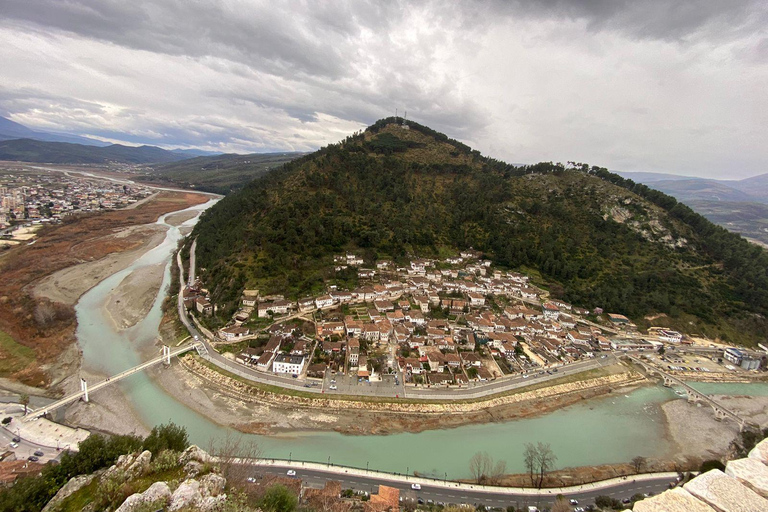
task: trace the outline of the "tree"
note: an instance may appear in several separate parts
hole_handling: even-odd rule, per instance
[[[491,471],[493,463],[491,458],[487,452],[477,452],[470,460],[469,465],[471,474],[477,483],[482,483],[487,478]]]
[[[27,409],[30,402],[30,398],[28,394],[21,394],[19,398],[19,403],[24,406],[24,413],[26,416],[27,412]]]
[[[293,512],[297,507],[298,501],[296,496],[285,486],[277,484],[268,488],[259,503],[260,507],[267,512]]]
[[[550,445],[546,443],[537,442],[537,463],[539,471],[538,488],[542,487],[545,474],[549,471],[554,468],[554,463],[556,462],[557,458],[552,451]]]
[[[635,473],[639,473],[644,470],[647,461],[645,457],[639,456],[635,456],[631,461],[631,463],[635,471]]]
[[[662,345],[660,345],[658,351],[656,352],[660,355],[664,355],[665,353],[665,347]]]
[[[566,498],[562,496],[558,496],[550,512],[571,512],[571,507],[569,503]]]
[[[183,451],[189,446],[188,437],[186,430],[183,426],[179,426],[172,422],[153,427],[149,436],[144,440],[143,449],[148,450],[154,454],[157,454],[164,450]]]
[[[536,447],[531,443],[526,443],[524,453],[524,464],[527,471],[528,471],[531,482],[531,486],[535,486],[535,475],[537,472],[537,454]]]
[[[549,444],[538,442],[535,446],[531,443],[526,443],[524,453],[524,463],[531,480],[531,485],[540,488],[543,484],[544,477],[547,472],[554,468],[554,464],[557,458],[552,451]]]
[[[243,464],[243,459],[256,459],[260,457],[261,453],[259,446],[255,442],[246,440],[243,436],[228,432],[223,438],[216,441],[210,439],[208,452],[212,455],[218,457],[220,468],[223,476],[232,484],[237,485],[244,484],[252,472],[252,467],[247,464]]]

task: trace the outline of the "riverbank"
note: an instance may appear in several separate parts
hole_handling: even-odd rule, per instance
[[[192,409],[212,420],[245,433],[268,435],[283,435],[290,432],[305,431],[333,431],[350,435],[381,435],[405,432],[413,433],[476,424],[507,421],[540,415],[585,400],[619,391],[623,392],[645,382],[638,374],[629,372],[622,366],[606,370],[603,375],[588,374],[584,380],[534,389],[522,389],[515,393],[474,402],[428,403],[406,400],[381,402],[330,399],[325,397],[308,398],[268,392],[209,368],[198,356],[188,355],[170,370],[152,373],[159,385],[169,394]]]
[[[37,242],[33,245],[23,245],[6,252],[0,259],[0,270],[3,276],[3,290],[0,294],[0,329],[19,343],[34,351],[34,359],[21,370],[2,376],[44,390],[56,385],[71,374],[71,364],[65,369],[56,362],[76,342],[75,333],[76,322],[73,305],[83,293],[120,269],[128,265],[143,252],[162,241],[165,229],[154,224],[161,215],[204,203],[209,199],[207,195],[190,192],[170,192],[164,191],[132,210],[119,210],[74,216],[61,224],[41,229]],[[13,357],[13,354],[0,353],[0,358]],[[69,272],[59,273],[67,268]],[[66,370],[62,374],[57,369]]]
[[[731,452],[731,444],[739,435],[739,427],[735,422],[727,420],[720,421],[716,420],[711,407],[705,404],[698,405],[689,403],[684,399],[677,399],[666,403],[661,406],[670,440],[677,446],[676,459],[681,462],[694,463],[712,459],[722,459]],[[768,427],[768,396],[747,396],[713,395],[712,398],[745,419],[758,424],[763,428]]]

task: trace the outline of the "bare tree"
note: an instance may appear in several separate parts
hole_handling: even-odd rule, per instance
[[[470,460],[469,467],[470,465],[470,471],[477,483],[482,483],[490,474],[492,469],[493,463],[491,458],[487,452],[477,452]]]
[[[542,487],[545,474],[553,468],[557,458],[552,451],[550,445],[547,443],[538,442],[536,448],[537,454],[536,461],[539,471],[538,486],[539,490]]]
[[[557,458],[552,451],[549,444],[538,442],[535,446],[531,443],[526,443],[524,453],[524,460],[525,466],[529,474],[531,481],[531,485],[540,488],[543,484],[544,477],[547,472],[554,468],[554,464]]]
[[[631,463],[635,471],[635,473],[639,473],[644,470],[647,460],[645,457],[639,456],[635,456],[631,461]]]
[[[559,496],[552,507],[551,512],[571,512],[571,507],[568,501],[563,496]]]
[[[216,456],[219,460],[219,464],[222,474],[232,486],[240,486],[244,484],[253,471],[251,466],[248,460],[259,458],[261,454],[259,446],[253,441],[245,439],[243,435],[238,435],[228,431],[224,437],[217,440],[211,439],[209,442],[209,453]]]
[[[490,477],[491,483],[494,485],[500,485],[502,477],[506,474],[506,461],[498,460],[493,466]]]
[[[535,446],[531,443],[526,443],[524,453],[524,463],[527,471],[528,471],[531,482],[531,486],[535,486],[536,484],[535,476],[538,471],[537,466],[537,451]]]
[[[44,328],[48,327],[56,318],[56,310],[52,303],[46,300],[37,303],[33,316],[35,321],[39,327]]]

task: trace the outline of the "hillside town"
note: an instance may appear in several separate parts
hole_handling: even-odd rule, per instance
[[[68,215],[80,212],[89,212],[122,208],[135,203],[152,194],[151,189],[142,186],[114,182],[98,178],[91,178],[71,173],[38,172],[34,170],[0,170],[0,230],[4,230],[5,238],[12,238],[12,229],[26,225],[57,222]]]
[[[324,294],[291,301],[280,295],[262,296],[258,290],[245,290],[231,322],[212,333],[218,346],[239,348],[233,355],[240,364],[262,372],[323,379],[327,373],[356,376],[360,381],[378,381],[384,374],[402,378],[405,385],[435,387],[475,385],[511,375],[553,374],[569,363],[603,357],[611,351],[656,353],[663,344],[685,345],[693,342],[678,331],[654,326],[643,335],[625,315],[585,309],[550,297],[547,292],[533,285],[524,274],[495,269],[491,261],[471,249],[444,260],[412,259],[407,267],[397,267],[392,261],[379,261],[367,269],[362,258],[351,253],[334,257],[335,273],[354,271],[360,285],[348,291],[331,284]],[[210,317],[217,309],[199,283],[184,290],[185,307],[201,317]],[[760,367],[760,360],[731,349],[721,363],[751,371]],[[669,370],[714,371],[704,366],[677,368],[669,364]]]

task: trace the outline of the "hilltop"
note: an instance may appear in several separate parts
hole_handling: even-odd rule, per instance
[[[687,331],[752,344],[768,333],[768,254],[736,235],[718,227],[673,198],[597,167],[544,163],[520,167],[491,159],[443,134],[412,122],[407,130],[395,118],[387,118],[340,142],[295,160],[245,186],[205,212],[196,228],[198,265],[222,316],[232,312],[243,288],[258,288],[264,293],[280,293],[291,297],[320,292],[332,277],[333,255],[346,251],[358,251],[369,265],[382,258],[404,261],[409,257],[444,257],[472,246],[502,268],[523,270],[554,296],[582,306],[622,312],[644,327],[650,315],[664,314],[664,322]]]

